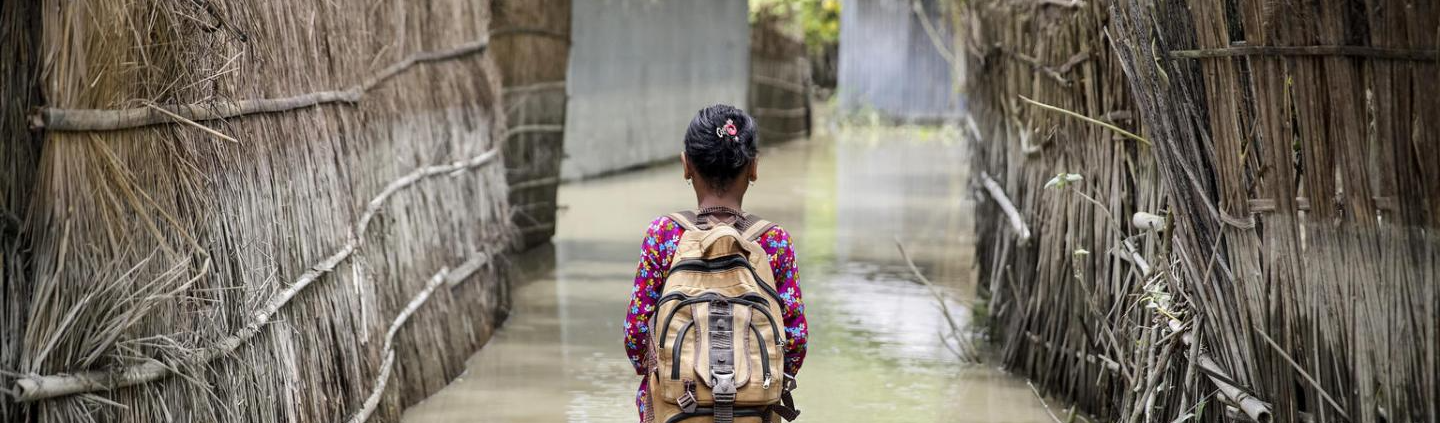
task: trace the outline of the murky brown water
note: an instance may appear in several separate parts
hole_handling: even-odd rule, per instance
[[[898,236],[931,279],[946,286],[956,298],[969,299],[974,291],[970,205],[966,196],[964,146],[948,134],[933,130],[858,129],[841,131],[836,136],[786,144],[762,153],[760,179],[746,201],[746,209],[781,223],[794,235],[811,332],[811,345],[795,397],[807,422],[1044,422],[1050,420],[1023,380],[995,370],[994,365],[959,365],[938,337],[944,322],[929,292],[911,282],[893,243]],[[638,381],[623,351],[621,327],[643,230],[653,216],[695,205],[676,164],[561,186],[562,209],[554,251],[556,268],[541,272],[515,289],[512,315],[490,343],[469,360],[469,370],[449,386],[404,414],[406,422],[635,422],[633,396]],[[958,302],[950,306],[961,319],[970,317]]]

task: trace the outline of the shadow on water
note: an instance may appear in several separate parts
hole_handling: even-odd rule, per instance
[[[962,320],[970,317],[963,303],[974,296],[973,238],[963,145],[952,134],[927,129],[850,129],[833,136],[785,144],[762,152],[760,178],[747,200],[746,209],[780,223],[794,235],[811,333],[811,346],[796,395],[805,422],[1044,422],[1050,420],[1022,380],[995,370],[993,365],[959,365],[939,337],[945,323],[926,288],[913,283],[893,244],[896,237],[904,242],[923,271],[960,301],[949,305]],[[468,371],[448,387],[404,413],[405,422],[515,421],[635,422],[633,399],[638,380],[623,351],[621,327],[643,230],[652,217],[695,204],[675,164],[561,186],[559,202],[564,204],[553,249],[554,267],[535,270],[516,285],[512,315],[488,345],[468,361]]]

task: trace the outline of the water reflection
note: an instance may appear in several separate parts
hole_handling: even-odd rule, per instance
[[[938,336],[944,325],[938,307],[926,289],[910,282],[893,242],[901,238],[923,270],[964,302],[975,289],[963,150],[950,134],[927,130],[843,130],[839,136],[786,144],[762,153],[760,179],[747,200],[746,209],[781,223],[795,235],[811,331],[811,348],[796,396],[806,422],[1041,422],[1049,419],[1022,381],[985,366],[959,366]],[[632,399],[637,381],[621,346],[621,325],[643,228],[653,216],[694,205],[678,166],[671,165],[563,186],[560,191],[561,215],[553,253],[556,267],[529,276],[515,289],[512,316],[487,347],[470,359],[467,372],[448,387],[405,413],[408,422],[515,421],[627,422],[636,420]],[[958,318],[969,318],[961,303],[953,303]]]

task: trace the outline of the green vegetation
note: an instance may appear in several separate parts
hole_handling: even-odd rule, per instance
[[[798,32],[802,34],[806,45],[813,52],[838,43],[839,35],[841,0],[750,0],[750,15],[752,22],[762,15],[778,16],[792,22]]]

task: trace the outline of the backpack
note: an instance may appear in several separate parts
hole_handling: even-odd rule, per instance
[[[788,392],[795,387],[793,378],[783,373],[784,353],[787,338],[782,315],[783,304],[777,292],[768,256],[757,240],[775,224],[755,216],[728,209],[710,209],[674,213],[669,217],[685,229],[672,256],[670,269],[657,301],[650,339],[646,421],[658,423],[689,422],[772,422],[775,415],[792,421],[798,414]],[[738,217],[732,222],[719,221],[710,214],[721,210]]]

